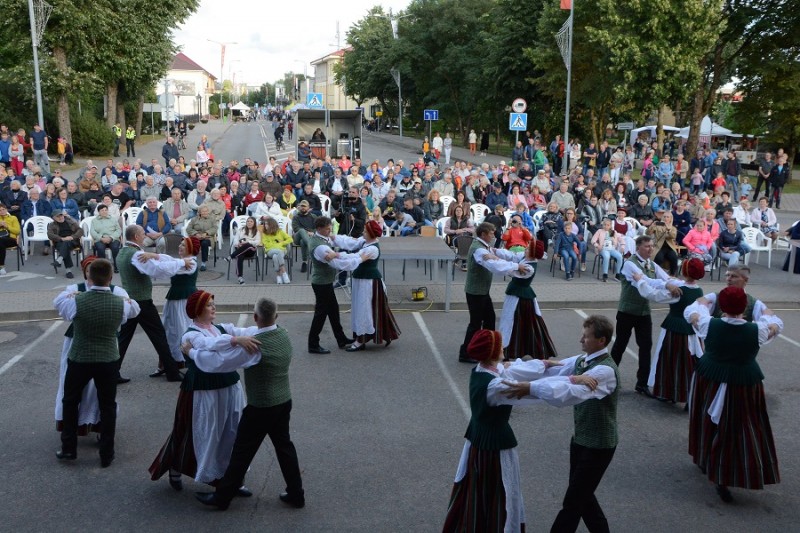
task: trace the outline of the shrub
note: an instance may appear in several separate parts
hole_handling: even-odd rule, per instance
[[[114,137],[110,128],[108,128],[104,122],[88,114],[74,116],[72,121],[73,149],[75,152],[85,156],[92,156],[107,155],[113,152],[114,144]]]

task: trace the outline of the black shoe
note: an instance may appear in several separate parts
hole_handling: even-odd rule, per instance
[[[167,374],[167,381],[170,382],[182,382],[184,378],[183,374],[177,371],[173,374]]]
[[[119,269],[116,267],[115,266],[113,270],[114,272],[115,273],[119,273]]]
[[[648,386],[644,385],[637,385],[635,388],[635,392],[639,394],[643,395],[649,398],[654,398],[654,397],[650,391]]]
[[[65,276],[69,279],[73,279],[74,278],[74,274],[70,271],[67,271]]]
[[[332,352],[331,351],[327,349],[320,346],[316,347],[309,347],[308,349],[308,353],[315,354],[329,354]]]
[[[237,489],[236,496],[241,497],[251,497],[253,496],[253,492],[245,486],[244,485]]]
[[[183,490],[183,486],[181,477],[173,478],[170,474],[169,479],[169,485],[176,491],[181,491]]]
[[[215,494],[217,493],[195,493],[196,499],[205,505],[215,507],[222,511],[227,510],[230,504],[230,501],[224,501]]]
[[[76,460],[77,456],[76,452],[65,452],[61,450],[60,450],[55,453],[56,457],[60,460]]]
[[[305,505],[305,501],[304,496],[291,496],[285,492],[279,495],[280,500],[285,503],[293,507],[298,508],[303,508]]]
[[[344,349],[349,345],[350,345],[355,342],[355,339],[347,338],[346,338],[342,340],[344,341],[338,342],[338,345],[340,349]]]
[[[607,274],[603,274],[602,279],[603,282],[607,282],[608,280],[608,276]]]
[[[730,491],[727,487],[720,485],[716,485],[716,491],[718,495],[719,495],[723,502],[728,503],[733,502],[733,498]]]
[[[302,273],[306,273],[308,268],[307,263],[306,261],[302,262],[300,272]]]
[[[109,457],[101,457],[100,463],[102,468],[106,468],[110,466],[114,460],[114,456],[113,455]]]
[[[467,356],[459,356],[458,362],[464,363],[477,364],[479,361],[473,359]]]
[[[387,339],[385,342],[385,347],[388,347],[392,342],[392,340],[391,339]]]
[[[349,352],[364,351],[365,349],[365,344],[361,344],[357,346],[351,345],[345,348],[345,351]]]
[[[124,384],[129,382],[132,380],[129,378],[123,377],[120,375],[118,375],[117,380],[117,384]]]
[[[154,378],[160,377],[165,374],[165,370],[161,369],[157,369],[156,371],[150,374],[149,373],[149,377]]]

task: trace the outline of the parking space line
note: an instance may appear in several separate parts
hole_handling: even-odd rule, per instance
[[[435,342],[424,322],[419,312],[413,312],[412,314],[424,337],[429,346],[440,369],[458,402],[467,420],[471,418],[471,413],[469,405],[458,386],[445,365],[441,354],[436,346]]]
[[[628,347],[626,347],[625,353],[629,354],[632,357],[637,361],[639,360],[638,354]],[[573,309],[581,318],[586,319],[589,315],[584,312],[583,310],[579,309]],[[615,341],[616,337],[614,336],[608,346],[612,346]]]
[[[51,324],[51,325],[43,334],[38,337],[21,352],[15,356],[0,368],[0,376],[34,349],[64,322],[61,320],[57,320]]]

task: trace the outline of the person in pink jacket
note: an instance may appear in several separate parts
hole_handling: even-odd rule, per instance
[[[683,244],[687,249],[691,257],[696,257],[702,260],[708,271],[713,259],[712,249],[714,242],[710,232],[706,230],[707,226],[705,219],[699,219],[696,223],[693,229],[688,232],[684,238]]]

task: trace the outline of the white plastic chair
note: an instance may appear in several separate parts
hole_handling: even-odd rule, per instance
[[[516,210],[513,210],[509,208],[508,207],[505,211],[504,215],[506,222],[506,223],[503,229],[506,230],[510,227],[511,217],[512,215],[516,214]]]
[[[125,209],[121,214],[123,221],[123,233],[128,226],[136,224],[136,220],[143,209],[138,207],[130,207]]]
[[[442,217],[436,221],[435,225],[437,229],[437,235],[440,239],[445,240],[446,236],[444,230],[447,224],[449,223],[450,217]]]
[[[441,195],[439,199],[443,206],[443,215],[447,215],[450,204],[455,201],[455,197],[448,195]]]
[[[639,221],[632,217],[625,217],[624,220],[629,226],[633,228],[638,235],[643,235],[645,231],[644,227]]]
[[[82,245],[84,252],[84,256],[91,255],[92,253],[94,241],[91,235],[91,225],[96,216],[88,216],[81,220],[80,224],[83,234],[81,238]]]
[[[26,259],[30,255],[33,242],[45,242],[49,247],[49,239],[47,235],[47,227],[54,220],[46,216],[35,216],[26,220],[22,228],[21,233],[23,240],[23,244],[25,251],[24,255]],[[33,230],[32,234],[29,234],[29,229]]]
[[[321,194],[317,194],[317,196],[321,202],[321,210],[322,216],[330,217],[331,200],[328,196]]]
[[[488,214],[490,210],[485,204],[478,203],[470,205],[470,217],[476,225],[482,222]]]
[[[743,232],[745,238],[745,242],[751,247],[751,251],[757,253],[756,263],[760,257],[760,252],[765,251],[768,256],[768,268],[771,268],[771,262],[772,244],[771,240],[767,237],[758,229],[752,227],[748,228],[743,228],[742,232]]]

